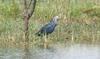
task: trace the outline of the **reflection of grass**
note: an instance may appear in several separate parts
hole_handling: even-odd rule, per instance
[[[92,0],[88,0],[84,1],[79,0],[75,1],[73,0],[56,0],[50,1],[52,0],[47,0],[47,2],[43,1],[44,2],[38,2],[36,8],[34,15],[31,19],[30,22],[29,27],[30,25],[29,31],[30,37],[29,35],[30,41],[30,46],[34,46],[34,45],[36,46],[41,45],[43,44],[42,39],[43,38],[40,38],[34,35],[40,28],[42,25],[43,24],[49,21],[48,18],[49,20],[52,16],[57,15],[61,14],[59,15],[61,15],[61,20],[60,18],[59,24],[56,29],[55,32],[50,35],[49,34],[48,42],[49,40],[49,44],[53,44],[58,42],[63,43],[71,43],[73,39],[73,42],[78,43],[99,43],[100,39],[100,24],[99,24],[100,22],[99,17],[89,16],[82,12],[87,9],[91,9],[95,4],[96,6],[95,2],[92,2]],[[12,15],[8,14],[6,14],[8,9],[6,11],[6,7],[4,8],[3,9],[5,10],[2,10],[2,5],[0,11],[0,13],[1,13],[5,13],[1,16],[1,14],[0,15],[0,47],[23,47],[23,41],[24,37],[23,28],[23,20],[17,15],[14,15],[14,18],[13,15],[15,10],[10,9],[9,13],[11,11],[13,11]],[[18,20],[12,20],[10,19],[14,19],[15,16],[19,17],[16,19]],[[11,8],[10,7],[9,4],[7,7]],[[94,12],[94,14],[92,13],[94,16],[95,14]],[[17,6],[16,6],[17,8],[19,7]],[[20,11],[20,9],[17,10]],[[69,2],[69,1],[70,1],[70,5]],[[7,17],[4,17],[5,16]]]

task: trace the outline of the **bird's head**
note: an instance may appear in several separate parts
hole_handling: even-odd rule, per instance
[[[56,25],[57,24],[59,17],[60,16],[54,16],[52,20],[52,23],[53,21]]]

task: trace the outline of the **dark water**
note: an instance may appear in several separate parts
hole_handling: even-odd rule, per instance
[[[45,49],[35,48],[30,50],[31,52],[31,54],[30,59],[100,59],[100,47],[97,45],[85,45],[75,44],[73,45],[64,47],[60,46],[55,46],[49,49]],[[0,50],[1,51],[0,54],[0,59],[22,59],[24,55],[24,52],[22,50],[18,49],[14,49],[6,48],[8,49]]]

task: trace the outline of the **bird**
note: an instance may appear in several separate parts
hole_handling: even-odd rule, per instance
[[[50,22],[46,24],[42,27],[40,29],[36,34],[38,36],[43,36],[47,35],[47,36],[52,33],[55,29],[58,23],[58,21],[59,17],[57,16],[55,16],[49,21]]]

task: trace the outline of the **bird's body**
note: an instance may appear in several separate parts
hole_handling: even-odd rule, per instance
[[[50,22],[42,27],[36,34],[39,36],[47,35],[50,34],[54,31],[57,24],[58,16],[55,16]]]

